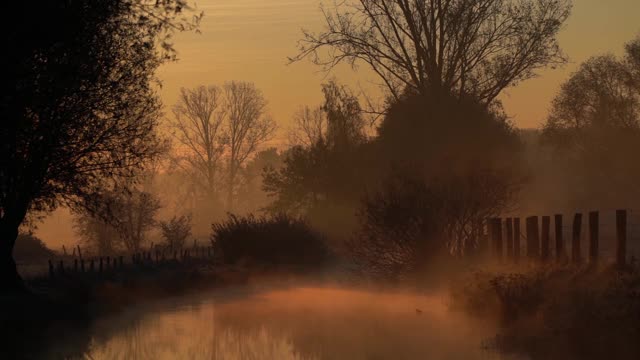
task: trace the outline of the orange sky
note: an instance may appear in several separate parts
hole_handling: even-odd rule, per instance
[[[296,108],[302,105],[315,105],[321,101],[320,85],[323,81],[324,73],[318,73],[318,68],[307,62],[286,65],[287,57],[296,54],[296,42],[301,36],[300,28],[321,29],[322,21],[319,10],[320,0],[199,0],[196,5],[206,13],[201,25],[201,34],[178,34],[175,40],[181,61],[166,65],[161,69],[160,76],[164,83],[161,93],[166,106],[174,105],[180,87],[191,87],[201,84],[215,84],[230,80],[253,81],[263,91],[270,104],[271,113],[282,128],[286,128]],[[624,43],[640,33],[640,0],[574,0],[574,11],[560,36],[561,45],[571,62],[561,70],[544,70],[539,78],[527,81],[516,88],[510,89],[502,98],[507,111],[519,127],[538,127],[544,120],[551,100],[561,84],[580,62],[593,55],[610,52],[621,54]],[[343,83],[367,89],[372,79],[367,77],[367,72],[353,73],[347,69],[343,69],[335,76]]]
[[[160,93],[166,106],[174,105],[180,87],[191,87],[202,84],[218,84],[228,80],[254,81],[269,101],[271,113],[281,126],[283,135],[296,108],[302,105],[315,105],[321,101],[320,85],[325,74],[318,73],[318,69],[307,62],[287,66],[287,56],[294,55],[301,28],[320,29],[322,25],[318,0],[198,0],[198,7],[205,12],[200,34],[189,33],[176,35],[176,45],[179,51],[180,62],[164,65],[159,74],[164,83]],[[503,98],[506,109],[519,127],[537,127],[544,121],[550,101],[560,85],[580,62],[593,55],[610,52],[621,53],[624,44],[640,32],[640,0],[574,0],[574,12],[560,36],[561,45],[572,61],[564,69],[544,71],[539,77],[510,90]],[[36,233],[52,246],[58,248],[63,244],[74,245],[75,241],[68,211],[60,210],[51,215]],[[354,73],[347,69],[342,69],[336,76],[344,83],[365,88],[372,81],[363,74]]]

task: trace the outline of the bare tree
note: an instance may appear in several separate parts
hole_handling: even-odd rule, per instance
[[[318,142],[326,140],[327,124],[326,114],[320,106],[313,108],[306,106],[297,110],[293,117],[293,124],[289,132],[289,140],[292,146],[298,146],[309,147]]]
[[[99,212],[87,211],[79,212],[76,218],[76,232],[96,251],[107,254],[125,250],[131,252],[138,252],[146,239],[146,233],[156,224],[155,217],[160,207],[160,202],[151,194],[143,191],[126,189],[117,189],[104,192],[100,197],[101,208]]]
[[[187,172],[190,178],[199,188],[204,189],[208,199],[212,198],[217,190],[218,171],[220,164],[220,159],[224,151],[224,145],[222,139],[222,128],[225,117],[225,109],[222,92],[218,86],[200,86],[193,89],[181,89],[180,96],[178,102],[173,108],[175,120],[172,124],[176,131],[175,137],[183,147],[177,153],[178,164],[187,163],[179,166]]]
[[[233,200],[236,178],[240,169],[247,159],[251,157],[259,148],[262,144],[271,139],[275,132],[276,125],[273,119],[266,114],[267,103],[261,91],[257,89],[253,83],[232,81],[224,84],[225,105],[227,114],[227,125],[225,131],[225,138],[228,148],[228,184],[227,202],[228,210],[233,210]]]
[[[303,38],[299,43],[299,53],[291,61],[309,58],[328,72],[341,62],[351,65],[366,64],[381,78],[381,84],[397,100],[406,90],[423,94],[447,92],[472,95],[489,105],[505,88],[535,76],[537,70],[543,67],[563,64],[566,60],[559,47],[555,36],[571,12],[571,0],[349,0],[335,3],[332,8],[322,7],[326,25],[325,31],[318,33],[303,31]]]
[[[166,246],[172,249],[177,249],[182,248],[191,234],[192,227],[191,222],[192,218],[191,215],[185,215],[178,217],[175,216],[167,222],[163,221],[159,223],[162,231],[162,234],[166,242]]]

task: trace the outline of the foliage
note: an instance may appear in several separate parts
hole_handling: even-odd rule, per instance
[[[379,153],[378,158],[399,166],[415,168],[430,174],[437,174],[440,169],[449,169],[454,172],[463,172],[473,170],[502,169],[512,167],[516,162],[520,144],[513,126],[499,108],[487,108],[473,97],[465,97],[425,95],[406,93],[402,99],[391,104],[387,113],[377,130],[378,134],[376,141]]]
[[[267,168],[263,176],[264,191],[275,200],[267,209],[272,213],[287,212],[298,214],[305,214],[327,202],[350,202],[358,199],[363,188],[363,172],[366,166],[363,150],[367,143],[367,137],[365,133],[365,124],[358,99],[347,87],[340,85],[332,79],[322,86],[325,102],[314,111],[307,110],[296,120],[296,124],[292,132],[292,137],[299,140],[300,144],[294,146],[284,153],[284,165],[279,169]]]
[[[640,333],[640,327],[637,320],[640,315],[640,277],[636,268],[626,272],[606,270],[600,273],[568,268],[550,268],[539,271],[508,273],[484,273],[475,275],[457,287],[453,294],[454,305],[476,315],[484,317],[497,317],[503,321],[502,332],[493,340],[493,345],[500,351],[525,355],[534,359],[555,359],[578,358],[582,359],[623,358],[636,358],[640,353],[640,348],[635,340]]]
[[[569,0],[480,0],[428,1],[361,0],[335,3],[333,8],[322,8],[325,22],[325,29],[319,33],[304,31],[303,38],[299,43],[299,53],[291,61],[308,58],[328,71],[343,62],[355,67],[364,63],[379,76],[381,84],[397,101],[405,90],[423,94],[431,92],[473,96],[488,105],[506,88],[535,76],[537,70],[547,66],[563,64],[566,60],[559,49],[556,36],[570,13],[571,4]]]
[[[14,251],[14,256],[17,261],[45,261],[53,257],[54,252],[46,246],[46,245],[41,239],[30,233],[21,233],[18,237]]]
[[[191,234],[191,215],[178,217],[174,216],[168,221],[162,221],[159,223],[162,231],[162,235],[168,247],[174,249],[182,248]]]
[[[118,189],[103,192],[100,197],[100,208],[97,213],[91,212],[79,212],[76,221],[76,231],[93,250],[101,254],[108,254],[125,250],[129,252],[136,252],[140,250],[146,239],[146,234],[156,223],[155,217],[161,206],[159,201],[151,194],[143,191],[124,189]]]
[[[559,93],[554,100],[550,114],[543,128],[542,137],[543,144],[549,145],[558,161],[562,161],[561,166],[570,169],[572,176],[568,177],[576,205],[585,206],[596,198],[601,204],[620,206],[631,205],[640,198],[640,193],[635,185],[640,178],[640,167],[634,166],[633,155],[640,151],[640,64],[636,50],[640,45],[640,38],[627,45],[626,58],[617,58],[612,55],[598,56],[587,60],[563,85]]]
[[[410,174],[399,173],[389,179],[375,192],[365,197],[359,212],[359,228],[357,234],[349,243],[349,250],[354,260],[366,274],[394,278],[418,273],[430,265],[436,257],[447,254],[455,256],[472,256],[478,253],[482,231],[483,220],[497,215],[509,205],[513,196],[499,174],[489,173],[476,173],[463,176],[452,175],[437,179],[424,178]]]
[[[237,207],[238,211],[253,212],[251,211],[262,210],[269,205],[269,198],[263,189],[263,175],[266,169],[281,169],[283,162],[283,155],[275,148],[269,148],[264,150],[257,152],[253,158],[243,167],[240,173],[240,179],[237,192]]]
[[[160,64],[172,58],[171,34],[175,31],[195,29],[200,18],[185,19],[183,11],[189,8],[184,0],[174,0],[151,2],[139,0],[81,0],[76,1],[44,1],[34,6],[30,3],[17,3],[12,16],[2,23],[0,32],[4,46],[9,49],[0,60],[3,81],[0,90],[0,143],[3,160],[0,176],[0,274],[2,286],[21,285],[11,254],[20,225],[28,211],[48,211],[62,203],[75,207],[91,208],[96,206],[94,194],[124,179],[130,180],[144,163],[158,155],[163,144],[155,131],[160,113],[159,97],[154,89],[154,73]]]
[[[281,214],[269,217],[256,217],[252,215],[241,217],[230,215],[226,221],[218,223],[212,225],[212,231],[211,240],[215,249],[221,253],[225,263],[234,264],[241,262],[247,262],[254,265],[271,267],[284,266],[295,266],[307,269],[314,269],[324,265],[328,259],[329,253],[323,238],[312,229],[308,225],[304,220]]]
[[[395,179],[390,181],[378,192],[365,198],[359,217],[361,225],[358,236],[349,243],[349,249],[354,261],[365,272],[372,275],[394,279],[399,276],[417,272],[427,262],[445,248],[444,232],[442,226],[444,222],[442,210],[444,206],[443,199],[438,196],[435,191],[419,181],[404,179]]]

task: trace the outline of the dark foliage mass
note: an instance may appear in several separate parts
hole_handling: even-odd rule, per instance
[[[479,273],[456,285],[453,295],[453,305],[481,317],[498,317],[503,321],[502,331],[491,344],[503,352],[528,356],[533,359],[601,359],[605,358],[634,359],[640,357],[640,346],[636,340],[640,333],[638,321],[640,314],[640,278],[637,268],[622,273],[607,271],[599,273],[577,269],[561,268],[522,273],[502,274]]]
[[[162,221],[160,224],[162,235],[165,241],[166,246],[172,249],[178,249],[183,247],[188,239],[191,235],[191,221],[192,217],[189,215],[184,215],[179,217],[175,216],[168,221]]]
[[[505,168],[512,165],[519,149],[519,139],[513,127],[499,107],[488,108],[472,97],[460,97],[456,96],[407,94],[399,101],[393,103],[378,128],[378,137],[376,141],[382,158],[392,162],[395,166],[404,165],[431,174],[441,174],[447,172],[469,172],[481,169]]]
[[[53,251],[47,247],[45,243],[39,238],[29,233],[19,234],[14,251],[14,256],[17,261],[46,261],[54,255]]]
[[[170,38],[171,31],[192,28],[194,21],[181,17],[186,4],[184,0],[150,2],[138,0],[119,0],[59,1],[19,2],[0,29],[3,44],[8,50],[0,59],[3,82],[0,88],[1,148],[3,162],[0,173],[0,283],[7,287],[20,287],[20,282],[11,255],[19,227],[28,212],[51,210],[61,204],[90,208],[95,194],[125,178],[130,179],[147,161],[159,153],[161,142],[155,131],[161,103],[154,89],[154,72],[161,63],[173,56]]]
[[[230,264],[245,263],[250,265],[270,267],[287,266],[292,266],[304,269],[317,269],[326,263],[329,258],[329,251],[322,236],[310,228],[304,220],[283,215],[277,215],[270,217],[256,217],[252,215],[241,217],[230,215],[226,221],[211,225],[213,232],[211,238],[215,251],[221,253],[225,263]]]
[[[553,102],[551,111],[542,131],[541,141],[553,150],[556,162],[569,173],[563,181],[568,183],[570,190],[570,202],[576,206],[593,206],[594,200],[601,206],[623,206],[634,207],[640,197],[640,193],[636,185],[640,178],[640,168],[635,160],[635,156],[640,150],[640,51],[640,37],[627,44],[625,56],[620,58],[610,55],[598,56],[588,59],[580,67],[563,85]]]

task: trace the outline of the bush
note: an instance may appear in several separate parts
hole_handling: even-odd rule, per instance
[[[377,191],[365,198],[358,216],[360,225],[357,235],[349,244],[350,251],[357,263],[368,273],[394,278],[419,271],[431,263],[435,255],[448,254],[458,257],[476,255],[479,250],[483,219],[495,216],[508,207],[511,201],[513,189],[507,184],[501,182],[500,174],[485,172],[475,172],[464,175],[452,174],[442,178],[428,178],[413,174],[396,174]]]
[[[640,344],[637,340],[640,336],[640,273],[636,270],[626,273],[608,271],[596,273],[579,269],[547,269],[528,273],[498,274],[483,273],[474,276],[453,292],[453,305],[470,313],[483,317],[498,317],[503,325],[501,332],[493,339],[493,346],[499,351],[524,355],[532,359],[640,359]]]
[[[311,229],[304,220],[283,215],[277,215],[269,217],[256,217],[252,215],[241,217],[234,215],[229,215],[228,220],[211,225],[213,232],[211,238],[215,251],[221,253],[223,261],[227,264],[235,264],[243,262],[253,265],[270,267],[285,266],[293,266],[310,269],[320,267],[325,264],[329,256],[329,252],[324,240],[318,233]]]
[[[51,258],[55,253],[47,247],[42,240],[32,234],[26,233],[28,234],[21,234],[17,237],[14,249],[14,258],[18,261],[42,261]]]
[[[348,249],[355,262],[366,274],[393,279],[408,273],[414,273],[422,263],[427,262],[428,258],[444,248],[442,211],[443,205],[440,198],[422,182],[402,179],[397,180],[386,183],[381,190],[364,199],[359,215],[360,228],[355,238],[348,243]]]
[[[192,219],[191,215],[183,216],[178,217],[174,216],[170,221],[161,221],[160,224],[162,235],[165,241],[166,246],[172,249],[178,249],[183,247],[187,239],[191,234],[192,225],[191,224]]]

